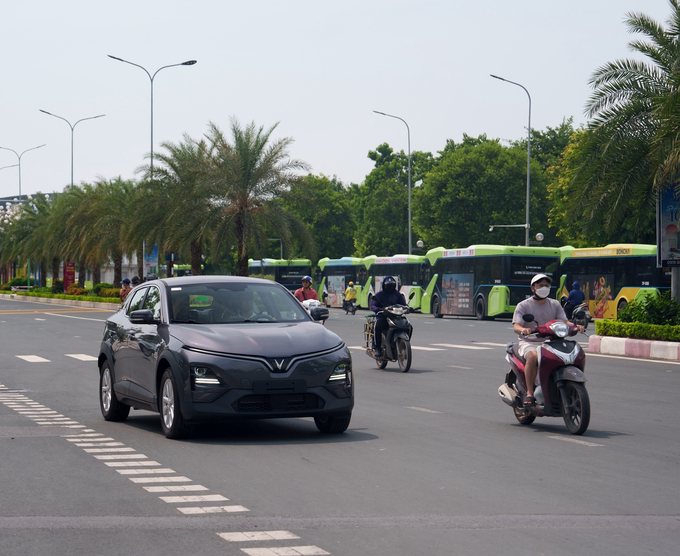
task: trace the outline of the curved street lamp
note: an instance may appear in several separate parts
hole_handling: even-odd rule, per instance
[[[527,89],[523,85],[492,74],[490,74],[492,78],[507,82],[522,88],[527,94],[529,101],[528,131],[527,156],[527,175],[526,198],[526,222],[524,226],[525,228],[525,245],[530,246],[529,236],[530,232],[530,219],[529,215],[530,199],[530,155],[531,133],[531,97]]]
[[[180,66],[190,66],[196,64],[197,60],[191,60],[175,64],[167,65],[160,68],[152,75],[147,69],[142,66],[115,56],[109,55],[107,56],[113,59],[132,65],[141,69],[146,73],[150,80],[151,92],[151,102],[150,106],[151,118],[151,122],[150,161],[150,168],[152,178],[153,176],[153,85],[155,76],[162,70],[166,68]]]
[[[39,111],[46,114],[60,119],[64,121],[68,124],[71,129],[71,186],[75,185],[74,184],[74,176],[73,172],[74,164],[74,130],[77,124],[82,121],[94,119],[99,118],[105,116],[105,114],[95,116],[81,119],[77,121],[73,125],[66,119],[60,116],[51,113],[40,108]]]
[[[411,212],[411,159],[410,136],[410,129],[406,121],[400,117],[375,110],[372,111],[375,113],[400,120],[406,125],[407,129],[408,151],[408,255],[412,254],[412,243]]]
[[[45,144],[27,149],[20,154],[10,148],[0,146],[0,149],[8,150],[14,153],[18,158],[18,164],[17,164],[19,171],[19,200],[21,200],[21,158],[26,152],[40,148],[46,146],[46,144]]]

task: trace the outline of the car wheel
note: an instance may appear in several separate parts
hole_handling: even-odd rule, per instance
[[[181,413],[179,396],[175,382],[169,369],[164,372],[161,382],[159,393],[159,406],[162,428],[164,433],[167,438],[178,439],[187,436],[190,431],[190,427],[185,421]]]
[[[106,421],[123,421],[129,416],[130,407],[118,401],[113,387],[114,381],[113,376],[108,361],[105,361],[100,370],[99,395],[101,413]]]
[[[324,433],[337,434],[345,432],[349,425],[351,418],[351,412],[350,414],[335,416],[328,416],[314,417],[315,424],[320,432]]]

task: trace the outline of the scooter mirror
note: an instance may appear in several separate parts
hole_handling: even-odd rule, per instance
[[[573,314],[573,318],[576,319],[585,319],[585,315],[586,316],[584,311],[578,311]]]
[[[533,322],[534,320],[534,315],[532,314],[524,314],[522,317],[525,322]]]

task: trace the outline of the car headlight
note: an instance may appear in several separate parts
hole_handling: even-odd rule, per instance
[[[332,382],[337,381],[345,381],[349,384],[351,381],[351,364],[347,362],[344,362],[337,365],[330,376],[328,380]]]
[[[557,337],[562,338],[567,337],[569,333],[569,325],[564,322],[557,322],[550,325],[550,327],[553,332]]]
[[[219,385],[220,381],[212,370],[208,367],[204,366],[192,365],[190,369],[191,371],[191,376],[192,386],[212,386]]]

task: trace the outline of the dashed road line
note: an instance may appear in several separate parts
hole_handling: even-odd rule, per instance
[[[82,361],[96,361],[99,359],[96,357],[84,354],[65,354],[66,357],[68,357],[76,359]]]
[[[493,348],[488,347],[474,346],[469,345],[449,344],[442,343],[440,344],[433,344],[431,345],[444,347],[449,348],[461,349],[476,350],[488,350]]]
[[[232,542],[242,542],[259,541],[276,540],[299,539],[300,537],[288,531],[282,530],[278,531],[255,531],[235,532],[217,533],[222,539]]]
[[[194,507],[178,507],[177,509],[182,513],[186,515],[215,514],[213,513],[231,513],[248,512],[249,510],[243,506],[237,505],[230,506],[216,506]]]
[[[160,496],[159,498],[163,501],[167,503],[181,503],[190,502],[194,503],[199,502],[222,502],[230,500],[222,495],[217,494],[215,495],[196,495],[174,496]]]
[[[552,435],[548,435],[547,438],[549,438],[577,444],[593,447],[602,447],[605,445],[590,442],[569,437],[564,436]]]
[[[406,409],[409,409],[422,412],[434,414],[440,414],[444,413],[442,411],[432,410],[430,409],[413,406],[405,406]]]
[[[26,361],[29,362],[34,363],[51,362],[50,360],[34,355],[17,355],[16,357]]]

